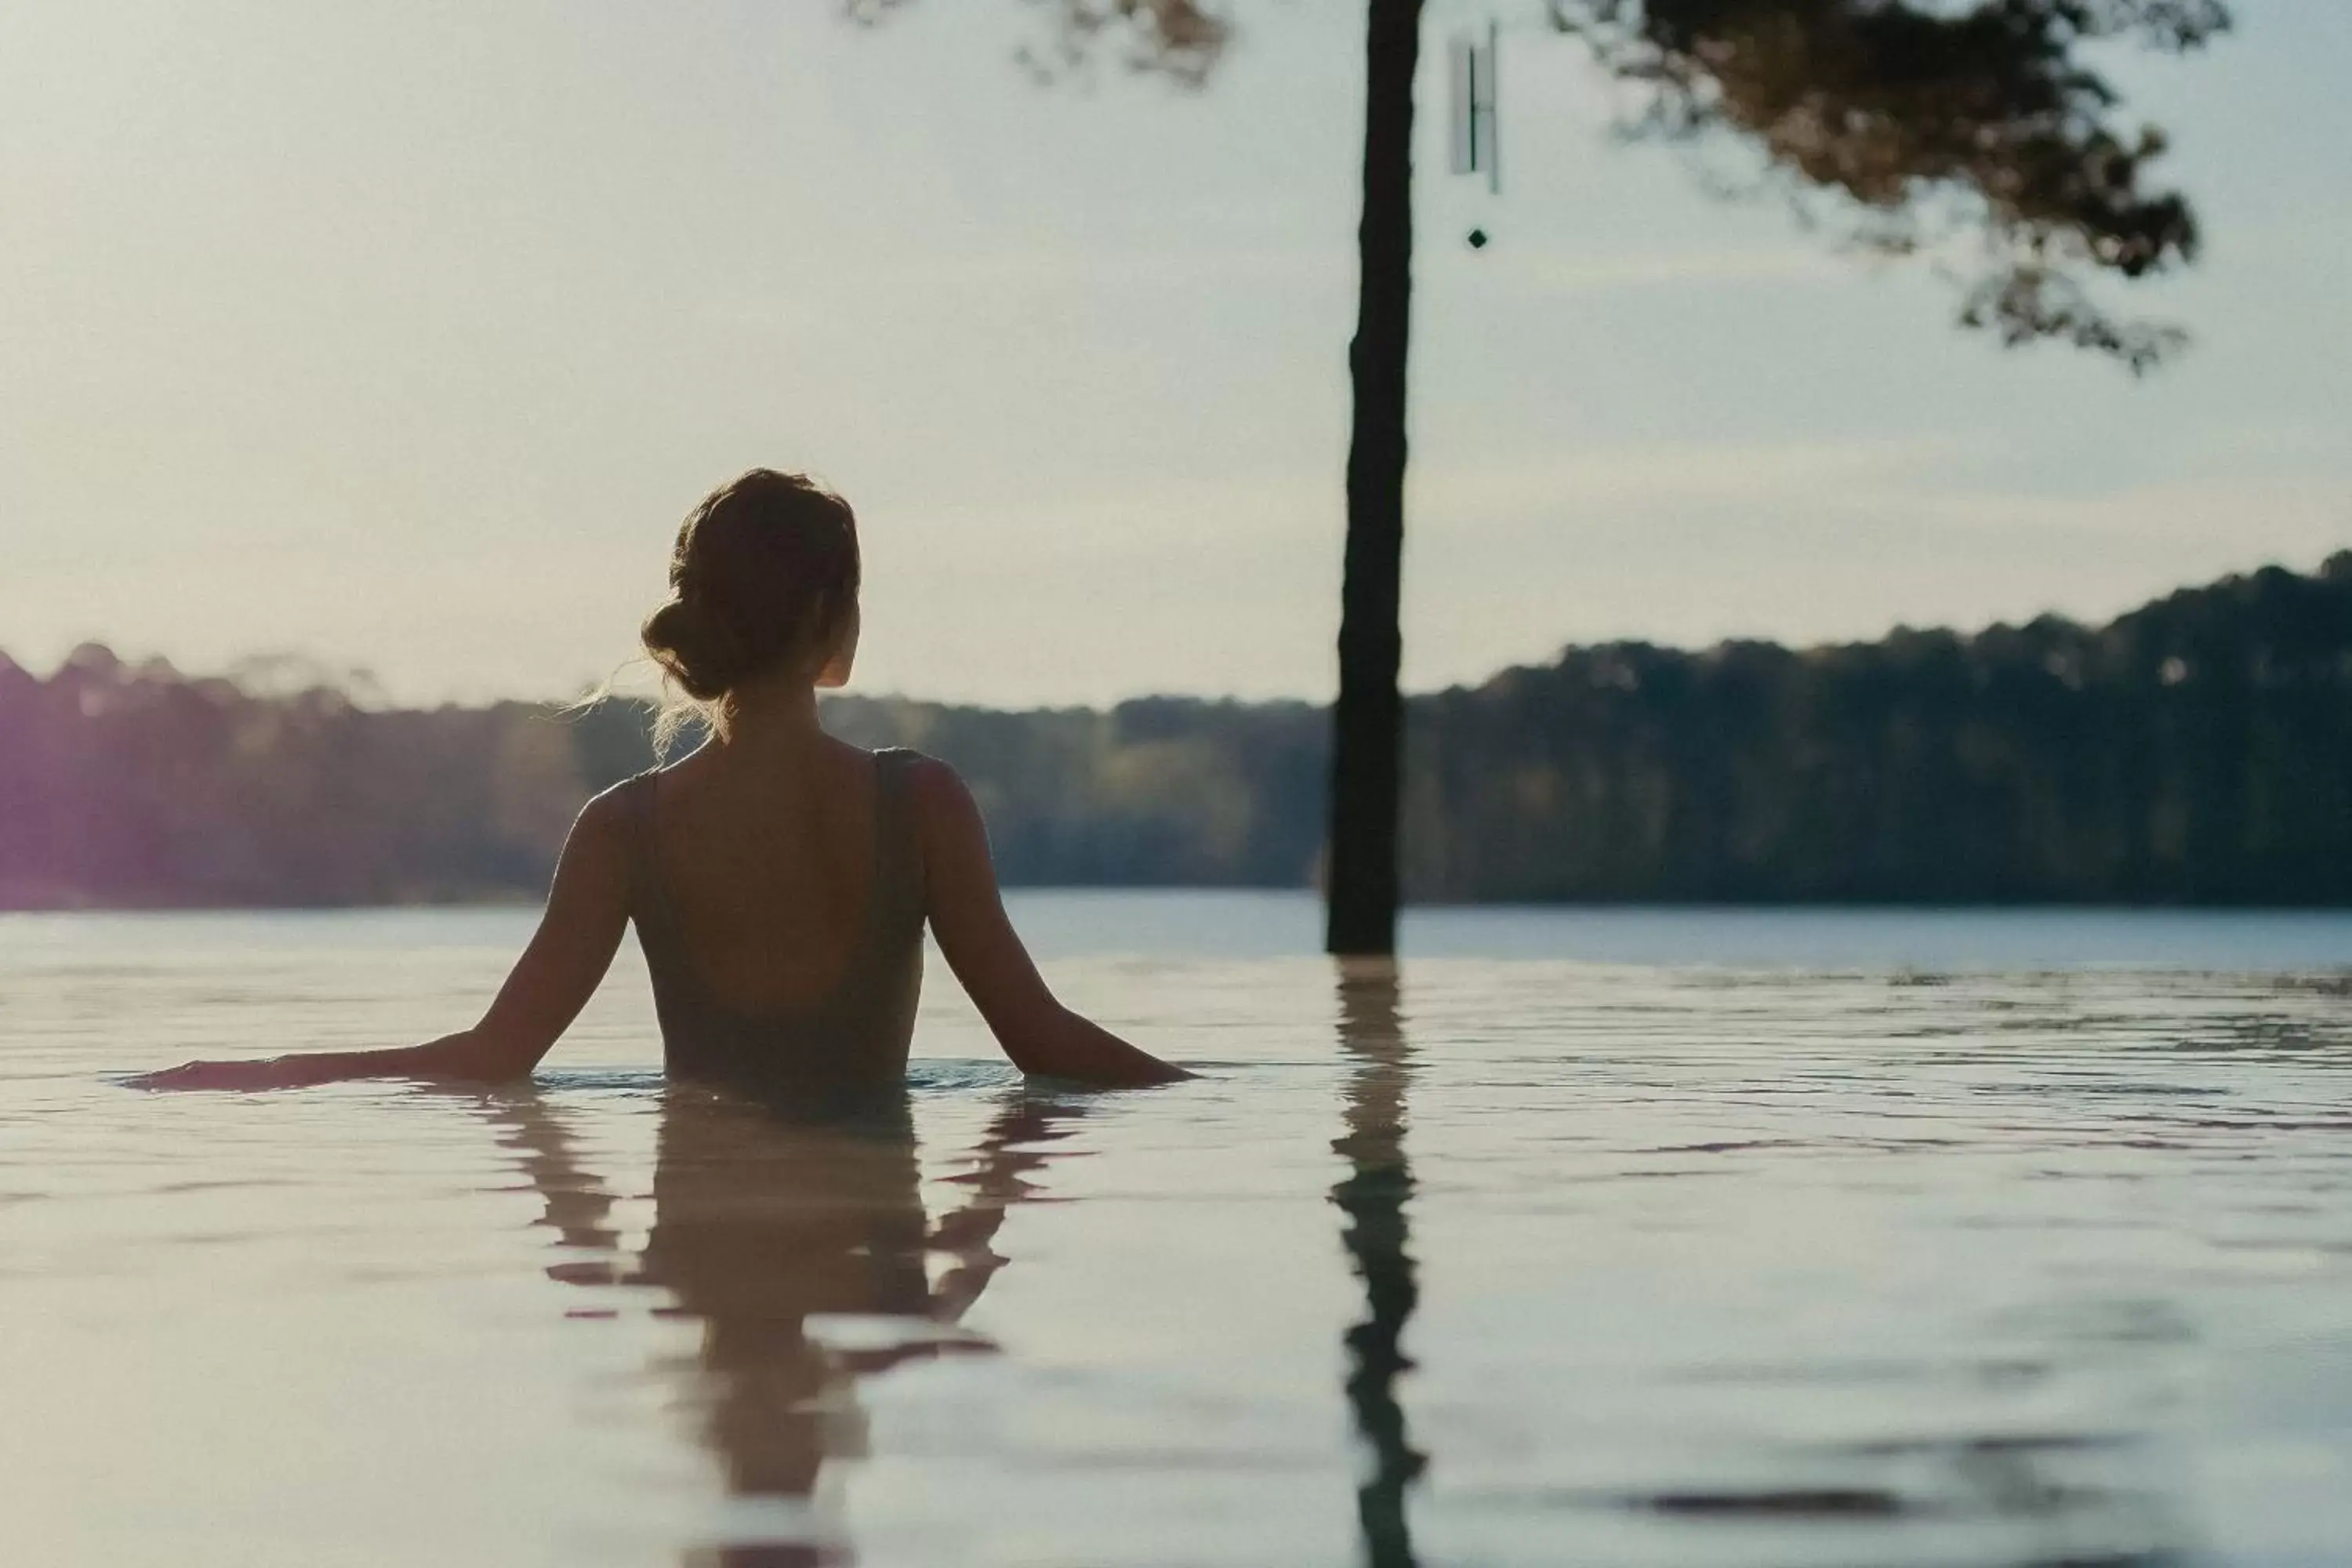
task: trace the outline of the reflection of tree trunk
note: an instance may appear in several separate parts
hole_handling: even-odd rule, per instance
[[[1358,1430],[1372,1455],[1372,1473],[1359,1489],[1359,1511],[1367,1563],[1374,1568],[1410,1568],[1413,1563],[1404,1492],[1424,1466],[1425,1458],[1410,1445],[1394,1381],[1412,1364],[1401,1350],[1402,1334],[1416,1305],[1418,1292],[1405,1207],[1414,1186],[1404,1147],[1405,1103],[1412,1054],[1402,1029],[1394,964],[1377,959],[1342,965],[1339,987],[1340,1043],[1359,1065],[1347,1086],[1346,1132],[1332,1147],[1350,1163],[1350,1173],[1333,1188],[1331,1197],[1347,1217],[1342,1240],[1365,1290],[1368,1314],[1344,1336],[1350,1362],[1346,1389]]]
[[[1335,953],[1388,953],[1394,949],[1402,731],[1400,616],[1412,250],[1411,153],[1422,0],[1370,0],[1368,18],[1366,125],[1360,225],[1359,321],[1350,353],[1354,417],[1346,483],[1348,510],[1339,651],[1341,674],[1334,720],[1328,855],[1327,947]]]

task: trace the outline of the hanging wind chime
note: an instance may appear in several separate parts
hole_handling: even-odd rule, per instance
[[[1490,18],[1483,40],[1469,31],[1454,34],[1450,46],[1450,87],[1451,171],[1457,175],[1485,175],[1490,195],[1500,195],[1499,122],[1497,114],[1499,26]],[[1473,226],[1465,237],[1472,249],[1484,249],[1490,237],[1485,226]]]

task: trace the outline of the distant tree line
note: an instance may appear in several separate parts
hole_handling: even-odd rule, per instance
[[[2173,595],[2095,629],[2052,616],[1973,634],[1901,630],[1878,642],[1795,651],[1763,643],[1729,643],[1698,654],[1631,644],[1570,650],[1549,668],[1509,670],[1475,690],[1453,690],[1416,705],[1409,732],[1408,881],[1424,899],[1796,901],[2328,903],[2352,901],[2352,552],[2309,577],[2273,568]]]
[[[2352,551],[2309,576],[2273,568],[2177,594],[2095,629],[2054,617],[1970,634],[1900,630],[1878,642],[1797,650],[1746,641],[1693,652],[1628,643],[1568,649],[1558,661],[1411,701],[1403,845],[1406,889],[1421,900],[2352,903]],[[42,679],[0,656],[0,908],[377,904],[535,897],[581,800],[653,763],[647,709],[627,701],[562,715],[525,702],[406,711],[360,705],[332,688],[268,693],[87,647]],[[913,745],[955,763],[982,802],[1005,880],[1028,884],[1304,887],[1315,880],[1323,837],[1328,713],[1313,705],[1142,699],[1105,710],[1008,711],[847,696],[826,703],[827,727],[861,743]]]

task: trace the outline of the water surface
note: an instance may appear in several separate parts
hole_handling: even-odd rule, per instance
[[[1024,1089],[935,963],[904,1113],[811,1128],[665,1088],[634,951],[530,1090],[470,1095],[373,1083],[264,1097],[139,1095],[107,1075],[200,1055],[399,1043],[461,1023],[496,982],[530,920],[522,911],[0,918],[0,1385],[9,1395],[0,1560],[34,1563],[1779,1564],[2326,1564],[2352,1543],[2352,920],[2328,915],[1416,911],[1400,971],[1339,973],[1314,954],[1313,905],[1286,895],[1025,895],[1014,909],[1068,999],[1211,1076],[1199,1084],[1104,1097]]]

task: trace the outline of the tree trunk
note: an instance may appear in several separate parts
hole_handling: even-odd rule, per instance
[[[1353,418],[1347,479],[1347,529],[1339,648],[1340,677],[1334,720],[1328,856],[1327,949],[1339,954],[1387,954],[1394,950],[1398,899],[1398,844],[1402,741],[1400,595],[1403,521],[1412,240],[1411,168],[1414,84],[1423,0],[1369,0],[1359,320],[1350,350]]]

